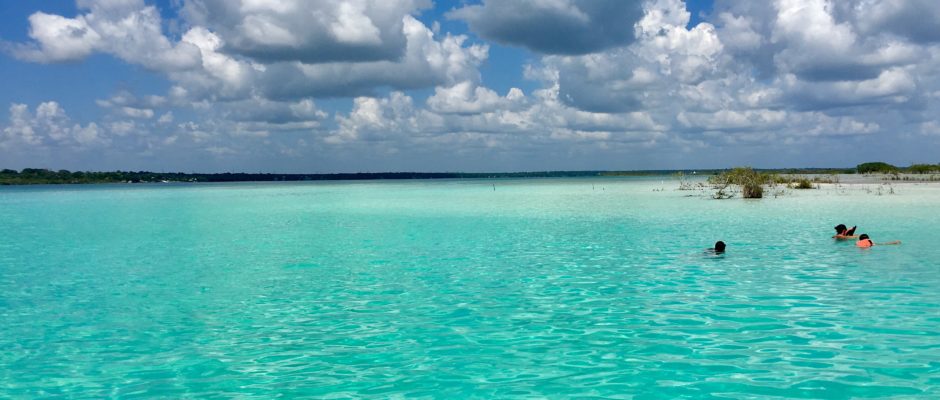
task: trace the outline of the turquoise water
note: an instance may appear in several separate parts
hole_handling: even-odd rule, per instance
[[[432,397],[441,398],[759,398],[940,397],[940,189],[940,185],[894,185],[894,194],[877,195],[875,184],[797,192],[757,201],[707,199],[658,179],[625,179],[363,182],[280,184],[0,187],[0,398],[66,397],[267,398],[275,397],[374,398]],[[899,239],[905,244],[864,250],[829,239],[837,222],[856,226],[878,242]],[[728,254],[716,258],[702,252],[720,238],[728,243]]]

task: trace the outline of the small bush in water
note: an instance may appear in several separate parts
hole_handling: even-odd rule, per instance
[[[718,189],[718,193],[724,193],[726,188],[731,185],[741,186],[742,191],[743,198],[763,198],[763,185],[768,184],[773,182],[773,177],[768,174],[758,172],[749,167],[737,167],[729,171],[725,171],[709,178],[709,183]],[[727,198],[717,196],[715,198]]]

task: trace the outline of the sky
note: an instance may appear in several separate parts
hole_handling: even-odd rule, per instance
[[[53,0],[0,2],[0,168],[198,172],[271,172],[275,173],[608,170],[721,168],[851,167],[871,160],[901,165],[940,162],[940,4],[934,0],[685,0],[466,0],[438,1],[426,0]]]

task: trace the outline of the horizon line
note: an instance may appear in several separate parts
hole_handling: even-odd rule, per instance
[[[858,166],[844,167],[763,167],[734,166],[719,168],[686,168],[664,169],[553,169],[502,171],[421,171],[411,170],[389,171],[323,172],[267,172],[225,171],[221,172],[169,171],[117,169],[111,170],[77,170],[25,167],[18,170],[11,168],[0,168],[0,170],[8,170],[20,173],[26,170],[42,170],[52,172],[67,171],[71,173],[77,172],[90,173],[115,173],[119,172],[128,173],[177,174],[202,175],[231,174],[266,175],[340,175],[363,174],[513,174],[536,173],[594,173],[617,172],[673,172],[720,171],[743,167],[761,171],[798,170],[855,170]]]

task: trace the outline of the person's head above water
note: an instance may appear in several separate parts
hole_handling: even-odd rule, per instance
[[[716,253],[724,253],[726,245],[725,244],[723,241],[717,241],[715,244],[714,249]]]
[[[868,234],[862,234],[858,236],[858,240],[855,246],[863,248],[868,248],[877,245],[870,238]],[[902,241],[898,240],[897,240],[887,242],[877,243],[879,245],[900,245]]]
[[[836,234],[833,238],[840,239],[845,239],[854,238],[855,232],[857,226],[853,226],[852,228],[847,228],[845,224],[840,224],[835,226]]]
[[[866,248],[872,247],[875,243],[868,237],[870,236],[866,234],[861,234],[858,238],[858,242],[857,240],[856,244],[857,247]]]

